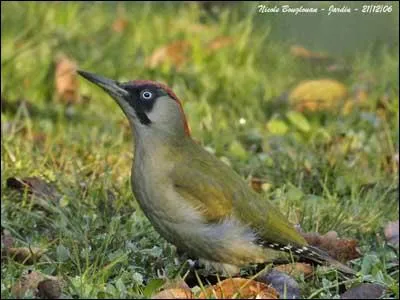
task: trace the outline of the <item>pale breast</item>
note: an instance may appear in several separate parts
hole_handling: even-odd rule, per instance
[[[132,170],[132,186],[134,194],[146,215],[150,213],[156,217],[177,223],[194,222],[201,222],[202,218],[196,208],[192,206],[175,191],[173,184],[168,175],[173,168],[174,167],[172,163],[166,161],[161,164],[150,158],[146,160],[142,160],[136,164]]]
[[[175,166],[168,154],[160,145],[156,145],[145,153],[136,153],[140,159],[135,160],[132,172],[132,187],[136,198],[145,214],[157,231],[166,239],[182,250],[189,252],[200,258],[236,265],[240,265],[250,262],[259,262],[265,259],[264,249],[253,243],[256,237],[250,228],[232,216],[214,223],[207,222],[202,216],[200,208],[193,206],[193,202],[184,199],[182,195],[176,192],[172,181],[168,175]],[[160,151],[155,156],[157,149]]]

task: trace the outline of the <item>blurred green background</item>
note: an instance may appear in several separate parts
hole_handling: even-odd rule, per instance
[[[285,2],[208,3],[204,2],[1,2],[1,15],[2,189],[1,213],[2,231],[7,229],[14,238],[14,247],[34,247],[48,250],[45,255],[29,266],[11,259],[2,261],[1,298],[17,297],[10,290],[29,269],[64,279],[63,296],[79,298],[146,298],[155,293],[164,281],[185,274],[175,262],[176,250],[156,233],[134,200],[129,181],[133,142],[127,121],[114,101],[97,88],[78,78],[74,70],[78,68],[122,81],[144,79],[166,82],[181,99],[195,139],[211,152],[230,165],[258,191],[271,199],[292,222],[301,224],[303,230],[325,233],[333,229],[341,237],[357,240],[363,256],[353,261],[353,267],[360,272],[362,280],[341,282],[334,274],[320,270],[311,279],[297,278],[304,298],[339,297],[341,283],[348,288],[366,279],[383,284],[388,298],[398,298],[398,253],[387,246],[383,230],[389,221],[398,220],[398,135],[398,2],[378,2],[392,8],[391,13],[307,14],[259,14],[258,5],[327,8],[331,5],[355,7],[375,3]],[[34,177],[56,188],[59,196],[39,201],[28,193],[17,191],[6,179]],[[25,296],[31,299],[36,292],[27,289]]]
[[[257,16],[257,21],[259,21],[261,26],[266,23],[271,22],[274,29],[270,36],[282,41],[290,41],[294,43],[299,43],[305,46],[318,50],[328,51],[330,53],[340,55],[353,55],[358,52],[363,52],[366,48],[377,47],[383,43],[385,43],[395,48],[398,44],[399,26],[399,19],[398,4],[395,2],[363,2],[355,1],[333,2],[322,1],[288,2],[261,2],[257,5],[263,4],[270,7],[276,6],[288,5],[292,7],[298,7],[302,5],[305,7],[313,7],[326,10],[319,13],[310,13],[294,16],[290,13],[272,14],[265,13]],[[362,13],[363,6],[378,4],[384,6],[391,7],[392,13]],[[336,9],[345,7],[353,10],[349,13],[331,13],[329,16],[329,7],[334,6]]]

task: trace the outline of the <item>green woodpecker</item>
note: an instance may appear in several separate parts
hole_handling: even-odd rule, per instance
[[[279,257],[279,251],[289,252],[295,255],[321,264],[328,263],[347,273],[354,273],[351,269],[335,260],[323,251],[308,245],[306,241],[274,206],[260,195],[251,189],[245,181],[227,165],[205,150],[191,138],[187,121],[180,101],[171,89],[160,83],[144,80],[138,80],[122,83],[83,71],[77,71],[80,75],[105,90],[120,106],[130,123],[135,140],[134,158],[131,175],[131,180],[133,192],[144,213],[158,232],[167,240],[182,250],[211,264],[218,270],[233,274],[238,271],[238,267],[254,263],[267,263]]]

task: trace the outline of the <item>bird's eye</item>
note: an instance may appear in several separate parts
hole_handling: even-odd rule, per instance
[[[147,100],[151,99],[153,95],[152,92],[148,91],[149,90],[146,90],[142,91],[141,95],[142,99]]]

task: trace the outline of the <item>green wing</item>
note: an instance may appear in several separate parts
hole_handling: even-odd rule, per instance
[[[175,190],[195,207],[202,211],[203,215],[209,223],[218,222],[227,217],[232,216],[253,228],[257,233],[261,240],[282,244],[303,245],[307,244],[303,238],[286,219],[267,199],[263,199],[260,195],[252,190],[243,179],[228,166],[206,151],[201,146],[194,143],[191,139],[187,139],[184,146],[185,151],[179,151],[180,160],[170,174]]]

